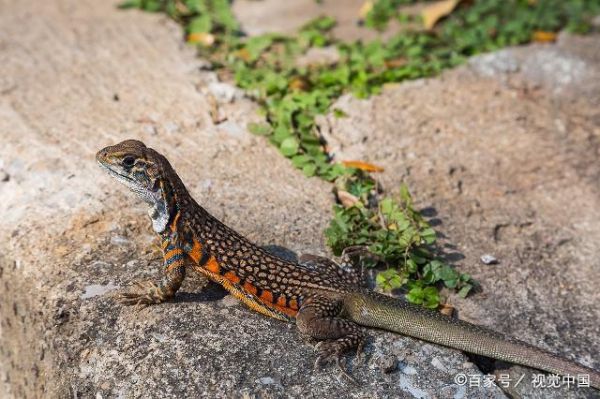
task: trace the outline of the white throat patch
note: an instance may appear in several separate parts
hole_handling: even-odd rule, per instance
[[[157,233],[161,233],[166,229],[169,219],[169,212],[162,196],[162,189],[152,193],[152,199],[150,203],[151,205],[148,210],[148,214],[152,220],[152,224],[153,230]]]
[[[153,230],[157,233],[162,233],[166,229],[169,219],[169,214],[164,203],[161,198],[161,200],[157,201],[154,205],[148,209],[148,213],[152,220],[152,224]]]

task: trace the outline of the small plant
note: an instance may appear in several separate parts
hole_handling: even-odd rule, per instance
[[[388,269],[377,274],[376,283],[385,290],[390,290],[408,287],[407,300],[435,309],[440,303],[438,286],[442,285],[448,288],[458,290],[461,296],[466,296],[474,285],[469,275],[459,273],[439,259],[435,258],[433,248],[436,242],[436,233],[422,216],[413,208],[411,195],[405,185],[401,186],[399,201],[387,196],[374,205],[373,195],[374,181],[366,179],[366,183],[357,179],[346,186],[359,200],[350,206],[335,205],[335,215],[325,233],[328,244],[336,255],[340,255],[344,248],[355,245],[366,245],[371,253],[377,256],[378,262]]]

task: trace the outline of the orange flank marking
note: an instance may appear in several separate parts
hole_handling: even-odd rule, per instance
[[[222,285],[228,291],[251,309],[267,316],[286,321],[296,316],[297,311],[284,306],[280,306],[272,303],[274,295],[270,292],[263,292],[260,298],[256,297],[258,290],[252,283],[245,282],[240,286],[240,278],[231,271],[227,271],[224,275],[220,274],[221,269],[218,263],[214,257],[210,257],[207,263],[201,267],[197,266],[196,270],[207,276],[212,280]]]
[[[260,298],[260,299],[264,301],[269,303],[273,303],[273,296],[272,292],[265,290],[261,293]]]
[[[218,274],[220,273],[220,266],[214,256],[211,256],[207,263],[204,267],[208,270],[213,273]]]
[[[172,257],[176,255],[180,255],[183,253],[182,249],[178,248],[176,248],[172,250],[167,252],[164,256],[164,259],[167,261]]]
[[[251,283],[245,282],[243,285],[243,290],[253,295],[255,295],[257,292],[257,288],[253,285]]]
[[[224,277],[231,282],[235,284],[239,283],[240,282],[240,278],[232,271],[229,271],[224,274]]]
[[[293,299],[289,301],[289,308],[294,309],[292,310],[297,310],[299,309],[297,300]]]
[[[177,212],[172,223],[170,227],[172,232],[175,232],[177,227],[177,223],[180,217],[180,212]]]
[[[184,264],[183,259],[176,261],[169,265],[166,269],[167,272],[169,272],[174,269],[183,265]]]
[[[194,243],[192,248],[190,252],[189,253],[190,258],[196,263],[198,263],[202,256],[202,244],[200,244],[196,239],[192,242]]]
[[[294,317],[297,315],[298,311],[285,306],[275,305],[274,308],[280,312],[292,317]]]
[[[286,307],[287,302],[285,296],[280,296],[277,300],[277,306],[282,307]]]

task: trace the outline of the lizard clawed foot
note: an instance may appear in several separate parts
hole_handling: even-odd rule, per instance
[[[314,347],[317,352],[317,357],[314,364],[314,368],[315,370],[319,369],[321,365],[325,364],[331,361],[335,363],[341,373],[353,383],[359,385],[358,381],[348,373],[348,372],[345,368],[345,361],[342,365],[342,359],[343,345],[336,341],[321,341]]]
[[[159,286],[152,281],[143,281],[133,284],[141,291],[135,292],[128,292],[117,294],[116,299],[122,304],[130,306],[136,306],[140,310],[152,304],[162,303],[165,299]]]

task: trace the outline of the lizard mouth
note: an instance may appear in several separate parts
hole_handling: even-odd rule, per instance
[[[129,182],[133,182],[138,183],[135,180],[128,176],[120,173],[116,171],[102,161],[98,160],[98,164],[106,171],[112,176],[120,180],[125,180]]]
[[[102,161],[98,160],[99,165],[106,171],[107,171],[109,175],[113,177],[120,182],[139,195],[142,195],[142,192],[146,191],[145,187],[136,180],[131,177],[124,174],[118,172]]]
[[[108,172],[109,174],[136,194],[144,201],[150,204],[154,204],[157,199],[155,194],[141,183],[133,178],[118,172],[105,163],[98,159],[98,162],[102,168]]]

